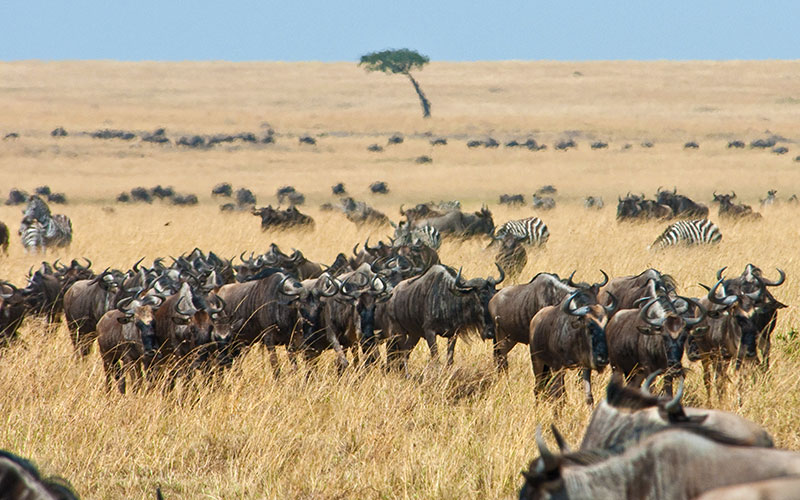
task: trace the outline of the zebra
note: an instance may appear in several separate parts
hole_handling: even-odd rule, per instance
[[[684,220],[673,223],[659,236],[651,246],[651,249],[660,249],[681,244],[688,245],[716,244],[721,241],[722,235],[718,227],[712,222],[706,219],[697,219],[695,220]]]
[[[423,244],[435,250],[439,248],[441,244],[441,235],[438,229],[432,226],[427,225],[415,228],[409,230],[407,224],[401,222],[400,225],[394,225],[395,229],[395,236],[392,245],[396,247],[406,245],[418,245]]]
[[[542,246],[548,241],[550,234],[546,225],[542,220],[537,217],[530,217],[528,218],[508,221],[497,227],[493,238],[497,241],[502,240],[506,234],[510,234],[519,239],[524,240],[528,245]]]
[[[23,214],[23,218],[19,232],[25,250],[43,251],[48,247],[64,247],[70,245],[72,238],[72,227],[71,220],[66,215],[60,214],[52,215],[48,206],[39,196],[34,195],[29,199],[28,204]]]

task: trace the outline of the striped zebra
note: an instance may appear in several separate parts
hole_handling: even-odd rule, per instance
[[[537,217],[530,217],[524,219],[508,221],[497,227],[493,238],[498,241],[503,240],[506,234],[510,234],[522,240],[525,240],[528,245],[542,246],[548,241],[550,234],[546,225],[542,220]]]
[[[432,226],[427,225],[415,228],[409,230],[407,223],[401,222],[400,225],[394,225],[395,229],[395,233],[393,242],[393,246],[414,245],[418,245],[423,244],[434,249],[439,249],[441,242],[441,236],[439,230]]]
[[[722,239],[722,235],[718,227],[712,222],[706,219],[697,219],[695,220],[684,220],[673,223],[659,236],[651,246],[652,249],[659,249],[682,244],[687,246],[719,243]]]
[[[29,199],[28,204],[23,214],[23,218],[19,232],[24,248],[28,251],[43,251],[49,247],[64,247],[70,245],[72,238],[72,225],[70,219],[66,216],[61,214],[51,215],[49,207],[39,196],[34,195]]]

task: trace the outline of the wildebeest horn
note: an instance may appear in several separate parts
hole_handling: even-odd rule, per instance
[[[321,291],[320,295],[324,297],[331,297],[335,295],[340,291],[340,287],[336,280],[326,273],[324,275],[330,286],[326,287]],[[330,288],[330,291],[326,291],[326,288]]]
[[[537,425],[535,438],[540,454],[546,472],[553,472],[559,469],[559,459],[554,455],[550,451],[543,438],[541,430],[541,426]]]
[[[732,191],[732,199],[735,198],[736,198],[736,194],[735,191]]]
[[[138,273],[139,271],[139,267],[138,267],[144,259],[144,257],[142,257],[134,264],[132,268],[134,272]]]
[[[218,307],[212,307],[209,302],[205,310],[210,314],[216,314],[222,311],[225,307],[225,303],[223,299],[218,295],[214,294],[213,296],[214,302],[218,303]]]
[[[652,385],[656,377],[662,373],[663,369],[658,369],[653,372],[649,374],[642,384],[641,387],[642,392],[649,396],[652,396],[649,389]]]
[[[83,269],[89,269],[92,265],[92,261],[85,257],[81,257],[87,262],[87,265],[83,267],[85,268]]]
[[[589,306],[583,306],[573,310],[571,306],[573,301],[578,295],[582,293],[582,290],[577,290],[570,295],[565,301],[562,307],[562,311],[567,314],[580,317],[585,316],[589,311]]]
[[[722,283],[722,279],[719,279],[712,289],[709,292],[707,296],[710,302],[727,307],[729,307],[735,303],[739,298],[735,295],[727,295],[727,291],[724,299],[719,299],[716,295],[717,290]]]
[[[723,279],[722,274],[727,268],[727,266],[725,266],[717,271],[716,276],[716,277],[718,280],[722,280]]]
[[[688,318],[684,317],[684,321],[687,327],[691,327],[696,325],[703,321],[706,315],[706,311],[699,302],[691,298],[685,297],[680,297],[683,299],[695,305],[700,313],[699,317],[693,318]]]
[[[191,309],[182,310],[181,305],[186,298],[187,297],[180,297],[176,304],[174,308],[176,312],[180,315],[185,316],[192,316],[196,312],[193,305]]]
[[[595,283],[594,287],[595,286],[598,288],[605,286],[608,283],[609,279],[608,275],[601,269],[600,270],[600,271],[604,278],[602,283]]]
[[[616,298],[611,292],[607,292],[607,293],[609,297],[610,301],[609,305],[605,306],[604,307],[604,311],[605,309],[607,315],[609,315],[613,314],[616,310],[618,306],[618,302]]]
[[[293,249],[293,252],[291,256],[289,256],[287,260],[292,263],[296,263],[300,262],[303,258],[303,256],[302,252],[296,249]]]
[[[710,291],[711,289],[712,288],[702,283],[698,283],[698,285],[705,289],[706,291]]]
[[[354,246],[352,251],[355,256],[357,256],[359,255],[357,249],[359,245],[358,241]]]
[[[664,407],[668,414],[672,414],[679,413],[682,411],[681,399],[683,395],[684,391],[684,377],[680,377],[679,382],[678,389],[673,399],[666,403]]]
[[[0,293],[0,298],[7,299],[11,298],[18,290],[14,285],[4,280],[0,282],[0,286],[6,286],[8,287],[13,291],[9,294],[5,294],[1,292]]]
[[[152,294],[146,296],[143,301],[143,305],[149,305],[155,307],[159,307],[166,298],[162,295],[156,294]]]
[[[494,286],[504,281],[505,277],[505,274],[502,268],[499,264],[495,262],[495,264],[500,274],[498,279],[495,280],[494,278],[490,277],[486,280],[493,286]]]
[[[375,275],[371,282],[371,287],[376,293],[381,294],[386,293],[387,285],[379,275]],[[380,284],[380,289],[376,286],[376,282]]]
[[[131,296],[132,297],[125,298],[117,302],[116,307],[119,310],[127,314],[130,314],[128,310],[128,308],[133,301],[135,297]]]
[[[288,275],[283,278],[279,284],[278,289],[279,293],[289,296],[298,296],[301,294],[301,290],[290,292],[286,290],[285,286],[285,282],[293,278]]]
[[[404,207],[404,204],[401,204],[400,207],[399,212],[401,216],[405,216],[406,214],[403,207]]]
[[[664,323],[668,317],[659,318],[661,319],[655,321],[651,320],[648,314],[649,310],[660,298],[656,297],[650,299],[647,303],[640,311],[640,316],[643,321],[652,326],[657,327],[661,327]]]
[[[779,274],[779,277],[777,281],[772,281],[762,277],[761,276],[760,281],[766,286],[779,286],[783,284],[785,280],[785,274],[780,268],[776,268]]]
[[[60,268],[58,264],[60,260],[60,258],[58,258],[53,262],[52,266],[58,271],[63,271],[61,270],[66,269],[66,266],[62,265]]]
[[[574,287],[576,286],[574,282],[573,283],[573,278],[576,273],[576,270],[574,270],[567,279],[567,284],[570,286]]]
[[[563,436],[557,428],[555,424],[551,424],[551,430],[555,438],[560,450],[561,454],[571,453],[570,447]]]

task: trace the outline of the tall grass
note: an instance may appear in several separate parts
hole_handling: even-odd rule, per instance
[[[180,254],[197,246],[231,258],[245,250],[264,251],[273,240],[286,250],[299,247],[310,259],[328,263],[368,237],[373,241],[391,234],[391,228],[356,227],[339,214],[318,211],[318,204],[331,200],[330,185],[343,180],[351,193],[397,219],[399,203],[458,198],[471,211],[488,202],[497,222],[532,215],[531,208],[511,209],[495,205],[500,193],[531,193],[544,183],[558,186],[557,209],[538,214],[553,233],[546,249],[532,251],[519,283],[544,270],[596,282],[602,268],[614,277],[655,267],[676,277],[682,294],[698,297],[723,265],[733,274],[752,261],[772,277],[780,266],[789,277],[774,293],[784,304],[774,336],[772,370],[766,375],[733,379],[726,398],[707,401],[697,365],[690,365],[685,402],[735,411],[768,427],[780,446],[798,449],[798,312],[797,208],[785,205],[769,209],[759,223],[734,223],[711,216],[725,235],[719,247],[652,252],[647,249],[666,224],[617,224],[613,215],[616,196],[631,191],[652,195],[660,185],[674,187],[706,203],[714,191],[733,190],[749,204],[776,186],[782,199],[800,189],[800,174],[791,159],[759,151],[728,151],[727,138],[759,138],[767,129],[791,138],[800,136],[790,103],[797,63],[517,63],[433,64],[419,77],[434,105],[434,118],[423,122],[408,85],[339,64],[148,64],[27,62],[0,64],[0,132],[19,131],[20,139],[0,142],[0,187],[29,189],[44,183],[67,194],[71,204],[51,207],[72,217],[76,235],[72,247],[43,255],[24,255],[17,237],[0,263],[0,276],[22,286],[27,269],[44,260],[88,256],[98,268],[131,266],[137,259]],[[0,353],[0,446],[34,459],[46,473],[67,476],[84,498],[152,498],[158,484],[168,498],[512,498],[520,482],[519,472],[536,453],[533,435],[536,425],[555,422],[574,445],[589,421],[577,374],[567,376],[567,399],[554,403],[535,395],[527,348],[521,345],[511,352],[509,374],[495,375],[488,342],[459,343],[454,367],[429,366],[427,348],[416,348],[407,375],[353,369],[339,377],[327,353],[316,368],[286,366],[275,381],[263,350],[255,347],[222,376],[184,381],[175,391],[150,390],[123,395],[105,392],[99,355],[76,361],[64,324],[25,323],[18,343]],[[306,211],[317,220],[312,231],[261,233],[258,219],[246,213],[220,214],[209,188],[223,180],[255,190],[261,204],[273,203],[276,188],[290,183],[308,196]],[[131,142],[94,140],[76,133],[105,127],[149,130],[165,125],[170,135],[264,130],[267,122],[278,132],[275,146],[222,146],[205,152]],[[200,195],[200,206],[181,209],[163,204],[122,206],[112,202],[118,192],[157,183]],[[578,151],[466,150],[464,138],[491,135],[500,140],[533,136],[550,144],[570,130],[578,137]],[[443,242],[442,261],[464,268],[465,276],[496,274],[485,240]],[[375,155],[365,148],[397,131],[406,134],[406,142]],[[598,212],[583,210],[580,199],[589,194],[604,196],[608,207]],[[0,218],[15,229],[20,219],[19,207],[1,206]],[[392,192],[385,196],[367,194],[368,183],[386,179]],[[451,137],[449,146],[432,148],[423,132]],[[300,147],[296,138],[305,132],[320,135],[317,147]],[[611,141],[609,151],[589,151],[592,137]],[[62,124],[72,135],[53,140],[48,131]],[[601,398],[607,374],[595,376],[595,398]],[[418,167],[412,159],[430,153],[435,163]],[[684,140],[699,140],[700,151],[682,151]],[[656,142],[651,150],[637,146],[643,139]]]

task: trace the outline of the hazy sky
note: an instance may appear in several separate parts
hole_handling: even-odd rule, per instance
[[[736,0],[526,1],[340,1],[273,1],[67,0],[0,0],[0,60],[41,59],[194,60],[353,61],[366,52],[388,48],[412,47],[436,60],[461,61],[477,60],[738,59],[798,59],[800,52],[800,0]]]

